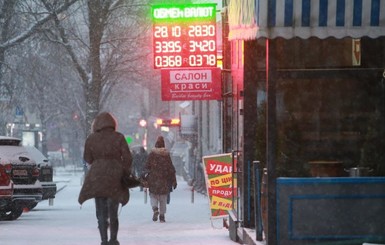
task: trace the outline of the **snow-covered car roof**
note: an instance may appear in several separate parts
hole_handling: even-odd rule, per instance
[[[33,146],[24,146],[24,147],[28,152],[32,158],[36,161],[36,163],[41,165],[42,166],[50,166],[50,163],[47,157],[44,156],[43,153]]]
[[[14,163],[15,164],[36,164],[36,162],[26,148],[22,146],[1,145],[0,146],[0,164]]]
[[[21,140],[17,138],[5,136],[0,136],[0,164],[6,164],[10,163],[17,164],[36,164],[36,162],[33,157],[29,152],[28,149],[20,144]]]

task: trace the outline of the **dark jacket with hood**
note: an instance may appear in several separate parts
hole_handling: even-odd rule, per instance
[[[86,139],[84,151],[84,160],[91,166],[85,178],[78,200],[80,204],[91,198],[100,197],[107,197],[118,201],[123,205],[127,204],[129,197],[129,190],[124,188],[121,183],[121,179],[124,173],[131,173],[132,157],[127,143],[123,134],[116,131],[117,124],[115,119],[110,113],[102,112],[95,119],[92,126],[93,133]]]
[[[163,195],[169,193],[172,187],[176,187],[177,183],[176,178],[176,172],[171,159],[169,151],[165,147],[164,140],[162,136],[158,137],[154,150],[152,149],[147,159],[143,174],[145,179],[147,182],[150,193]]]

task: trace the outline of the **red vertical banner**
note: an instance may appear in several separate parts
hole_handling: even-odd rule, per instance
[[[235,193],[236,189],[236,180],[234,175],[233,177],[233,167],[232,154],[223,154],[208,156],[203,157],[203,161],[205,172],[207,191],[210,200],[211,218],[219,218],[224,217],[228,215],[228,211],[233,209],[233,202],[232,198]]]

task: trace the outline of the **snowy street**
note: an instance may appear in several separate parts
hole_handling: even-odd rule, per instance
[[[150,245],[157,244],[219,244],[223,245],[236,243],[230,240],[228,230],[222,226],[222,219],[213,220],[213,227],[210,218],[209,204],[207,197],[196,192],[194,196],[194,203],[191,202],[191,187],[179,176],[177,189],[171,193],[171,203],[167,206],[166,223],[153,222],[149,196],[146,204],[144,193],[137,188],[131,190],[129,203],[120,210],[119,218],[120,226],[118,237],[121,245],[136,244]],[[95,213],[94,200],[88,200],[81,208],[77,201],[81,185],[82,173],[58,170],[54,177],[59,191],[54,199],[54,203],[51,207],[48,201],[44,201],[38,204],[36,208],[28,212],[24,212],[20,218],[14,221],[0,221],[0,245],[7,245],[100,245],[100,240]]]

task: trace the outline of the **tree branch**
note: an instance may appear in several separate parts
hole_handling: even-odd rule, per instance
[[[0,49],[7,49],[21,43],[30,37],[37,32],[38,29],[46,23],[54,18],[57,14],[62,12],[66,10],[72,5],[78,1],[79,0],[69,0],[54,12],[41,19],[31,26],[24,32],[17,36],[8,40],[0,45]]]

